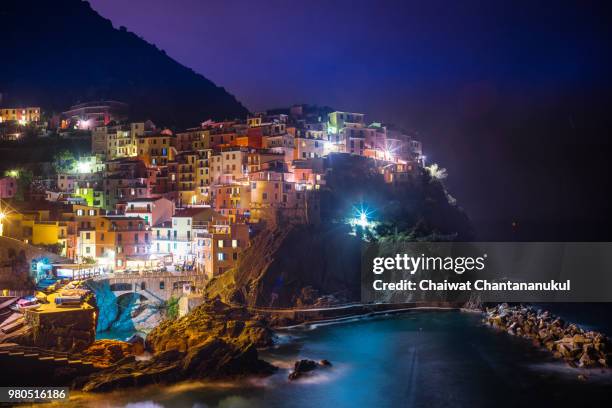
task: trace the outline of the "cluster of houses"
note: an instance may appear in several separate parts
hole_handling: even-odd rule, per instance
[[[424,163],[421,144],[411,136],[378,123],[366,123],[364,114],[345,112],[327,112],[298,105],[283,113],[267,112],[253,115],[244,120],[218,122],[208,121],[197,127],[178,132],[157,129],[152,122],[124,122],[110,121],[91,128],[91,155],[80,158],[72,168],[58,175],[52,186],[44,192],[44,200],[17,203],[6,224],[4,234],[36,245],[57,246],[62,255],[79,263],[90,263],[114,271],[163,268],[190,270],[212,277],[234,266],[241,252],[248,247],[250,236],[259,228],[280,223],[316,223],[318,219],[319,192],[326,187],[326,175],[334,169],[329,158],[336,154],[358,155],[373,159],[387,183],[400,183],[409,179]]]

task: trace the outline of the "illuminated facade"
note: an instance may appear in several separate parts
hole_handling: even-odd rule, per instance
[[[12,198],[16,194],[17,190],[17,180],[12,177],[2,177],[0,180],[0,199]]]
[[[168,162],[173,161],[176,155],[175,140],[173,135],[169,133],[161,133],[163,134],[145,135],[138,138],[137,157],[141,160],[148,166],[162,166],[168,164]]]
[[[119,216],[105,216],[98,219],[95,230],[95,236],[96,258],[101,264],[109,266],[116,270],[122,270],[132,268],[136,269],[147,264],[150,259],[151,251],[151,239],[152,237],[150,228],[143,219],[131,217]]]
[[[40,107],[23,107],[19,108],[0,108],[0,123],[15,121],[21,125],[27,125],[27,124],[40,122],[41,118],[41,111]]]
[[[70,109],[62,113],[62,122],[61,127],[65,129],[70,127],[71,128],[86,130],[91,130],[101,126],[105,126],[112,122],[120,123],[127,119],[128,105],[124,103],[116,101],[95,101],[91,102],[87,102],[71,106]]]
[[[223,273],[236,265],[240,254],[249,246],[249,232],[248,225],[232,223],[226,220],[220,219],[216,219],[212,221],[201,225],[195,230],[194,249],[194,256],[197,271],[205,273],[209,279]]]

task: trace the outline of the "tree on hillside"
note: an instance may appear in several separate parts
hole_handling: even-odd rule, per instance
[[[68,150],[63,150],[58,153],[54,156],[53,163],[54,170],[58,173],[66,173],[74,170],[77,162],[76,158],[72,152]]]

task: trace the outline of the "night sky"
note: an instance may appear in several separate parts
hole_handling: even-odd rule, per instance
[[[430,159],[449,169],[449,186],[482,230],[498,224],[504,233],[516,233],[508,228],[514,220],[541,230],[554,223],[556,229],[584,225],[584,217],[607,218],[606,205],[593,195],[601,191],[600,184],[588,179],[594,174],[608,171],[609,125],[604,101],[610,102],[610,26],[603,2],[582,2],[496,1],[226,1],[214,2],[191,0],[91,0],[91,6],[117,26],[124,26],[166,51],[168,55],[229,90],[252,111],[303,103],[323,104],[337,109],[367,113],[369,120],[389,121],[420,132]],[[491,234],[487,237],[509,238],[502,234]]]
[[[325,104],[342,109],[369,113],[373,117],[411,124],[425,104],[437,103],[450,97],[464,98],[466,93],[479,92],[490,98],[498,86],[557,86],[580,81],[586,76],[600,75],[597,53],[605,50],[601,37],[604,21],[598,21],[594,9],[574,7],[549,7],[538,2],[430,1],[251,1],[153,0],[91,0],[91,6],[118,26],[122,25],[163,49],[172,57],[228,89],[251,110],[259,110],[302,102]]]

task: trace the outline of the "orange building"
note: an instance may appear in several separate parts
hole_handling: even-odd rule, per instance
[[[236,265],[240,255],[249,246],[249,229],[248,225],[239,223],[232,223],[227,220],[217,218],[203,226],[195,230],[194,241],[194,251],[197,270],[206,274],[209,279],[223,273]]]
[[[107,265],[116,270],[136,269],[152,265],[150,253],[152,234],[150,228],[147,224],[144,219],[132,217],[120,216],[103,216],[98,219],[95,231],[95,236],[96,258],[101,265]]]

